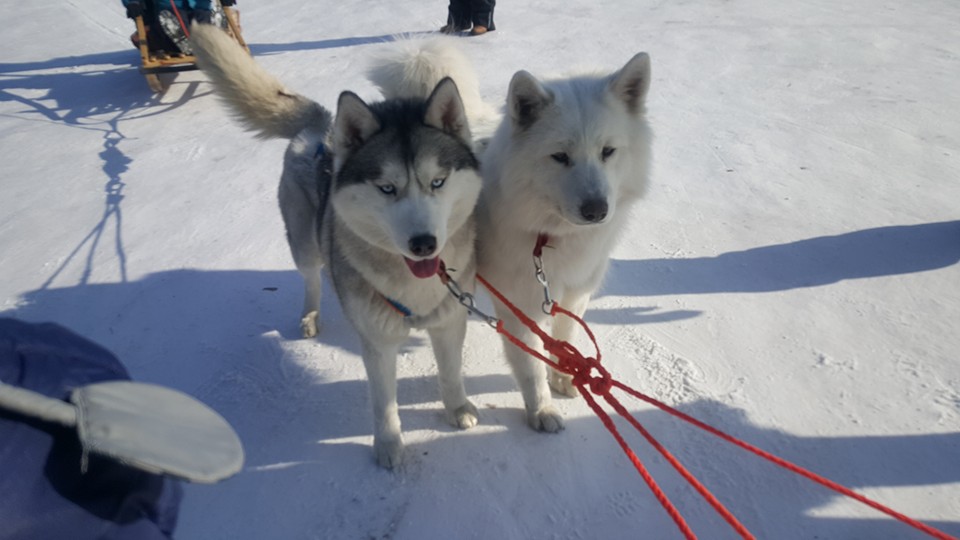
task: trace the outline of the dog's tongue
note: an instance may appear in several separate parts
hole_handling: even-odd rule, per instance
[[[405,262],[411,271],[416,277],[424,279],[432,277],[438,273],[440,259],[438,257],[416,261],[404,257]]]

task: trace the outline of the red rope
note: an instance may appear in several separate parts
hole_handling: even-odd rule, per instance
[[[675,456],[671,453],[634,417],[623,406],[610,392],[611,385],[620,387],[619,383],[611,378],[607,371],[599,366],[600,356],[599,349],[595,336],[582,318],[563,308],[558,304],[554,304],[553,312],[562,314],[576,321],[587,334],[597,350],[597,365],[592,367],[598,368],[605,380],[605,388],[598,392],[618,414],[629,422],[714,509],[743,539],[751,539],[755,538],[737,518],[697,479],[682,464]],[[583,391],[583,383],[577,386],[586,399],[591,397]]]
[[[176,5],[176,0],[169,0],[171,6],[175,15],[178,20],[182,30],[183,30],[186,37],[189,38],[189,31],[183,20],[179,11]]]
[[[729,435],[657,400],[633,389],[617,381],[613,381],[613,386],[617,387],[631,395],[691,424],[779,466],[873,508],[915,528],[935,538],[943,540],[957,540],[956,538],[905,515],[853,491],[846,487],[786,460]]]
[[[655,497],[661,504],[687,539],[696,539],[696,537],[680,513],[667,497],[649,472],[619,433],[610,417],[596,402],[591,395],[587,392],[584,383],[575,382],[591,409],[597,414],[601,421],[615,439],[653,493]],[[503,322],[499,321],[496,329],[512,343],[526,352],[546,362],[557,369],[561,369],[559,365],[553,362],[512,334],[504,329]],[[479,276],[477,277],[489,288],[488,284]],[[490,289],[492,293],[496,289]]]
[[[516,346],[558,370],[573,376],[573,383],[616,440],[661,504],[687,538],[696,538],[685,521],[619,433],[610,417],[585,390],[588,386],[592,392],[603,397],[619,415],[626,419],[705,499],[744,539],[754,539],[753,535],[671,454],[609,393],[615,387],[674,416],[799,475],[871,507],[940,540],[958,540],[954,537],[909,517],[810,471],[725,433],[613,379],[600,363],[600,354],[596,339],[586,323],[579,317],[554,303],[550,315],[560,313],[575,320],[585,331],[596,349],[596,358],[584,357],[572,344],[554,339],[508,300],[482,276],[477,275],[477,279],[530,330],[543,342],[545,350],[557,357],[558,361],[554,362],[507,331],[499,320],[496,329]],[[536,257],[546,243],[546,236],[540,235],[535,250]],[[599,376],[590,376],[595,369]]]
[[[668,498],[645,467],[620,434],[609,416],[585,389],[582,384],[578,388],[589,406],[598,416],[633,464],[658,501],[664,508],[687,539],[696,539],[695,535],[680,513]]]
[[[558,358],[559,363],[554,362],[528,345],[505,329],[501,320],[497,325],[497,331],[522,350],[546,363],[556,369],[574,376],[573,382],[578,388],[590,407],[598,416],[604,425],[615,439],[657,499],[687,539],[697,538],[680,513],[667,497],[655,480],[617,430],[611,418],[596,402],[586,390],[588,386],[592,392],[603,395],[608,402],[617,400],[609,395],[611,378],[609,374],[599,363],[599,348],[592,332],[583,324],[586,331],[597,350],[597,358],[586,358],[571,344],[553,339],[548,335],[531,319],[510,302],[484,278],[478,275],[477,279],[515,315],[519,320],[542,340],[546,349]],[[720,505],[721,511],[736,523],[736,518]],[[555,303],[551,313],[566,311]],[[599,377],[591,377],[590,373],[595,368],[599,373]],[[745,538],[754,538],[748,534]]]

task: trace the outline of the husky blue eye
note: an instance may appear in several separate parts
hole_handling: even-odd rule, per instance
[[[438,189],[442,187],[444,185],[447,178],[445,177],[435,178],[431,183],[432,190],[433,189]]]
[[[396,193],[396,187],[391,184],[386,184],[377,186],[379,190],[383,193],[387,195],[392,195]]]
[[[606,146],[602,148],[601,156],[604,161],[614,154],[616,150],[616,148]]]
[[[550,156],[553,160],[565,166],[570,166],[570,158],[566,153],[562,152],[558,152]]]

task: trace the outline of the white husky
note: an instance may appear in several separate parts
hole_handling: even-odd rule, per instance
[[[326,266],[344,311],[361,338],[363,360],[369,381],[374,420],[374,449],[379,465],[390,468],[400,463],[403,448],[396,396],[396,358],[412,327],[428,330],[438,365],[441,397],[452,424],[465,429],[477,424],[477,409],[466,397],[461,374],[462,352],[467,313],[436,276],[441,260],[454,269],[464,289],[471,292],[475,273],[475,230],[473,212],[482,185],[465,110],[456,85],[448,78],[438,81],[418,99],[392,99],[368,105],[352,92],[341,93],[335,120],[323,106],[285,89],[227,35],[211,26],[194,26],[191,39],[202,69],[209,75],[219,95],[245,125],[265,137],[290,138],[279,188],[279,201],[294,259],[307,284],[301,327],[306,337],[315,335],[320,299],[320,266]]]
[[[646,53],[638,53],[621,69],[611,74],[541,81],[525,71],[516,72],[509,85],[505,115],[480,160],[484,183],[478,207],[478,268],[480,273],[538,323],[545,323],[549,317],[542,311],[543,291],[535,276],[532,256],[538,237],[545,236],[548,242],[542,257],[553,298],[570,311],[582,315],[593,292],[598,288],[607,270],[609,256],[618,234],[626,228],[630,206],[644,195],[650,166],[651,131],[645,118],[645,100],[650,81],[650,60]],[[556,432],[563,428],[563,420],[551,402],[550,386],[562,394],[577,395],[568,375],[550,372],[549,383],[545,365],[504,341],[505,352],[523,393],[529,425],[538,430]],[[432,58],[444,58],[444,54],[412,54],[408,44],[392,61],[407,65],[406,69],[393,67],[392,72],[420,79],[419,83],[405,82],[407,88],[427,88],[445,73],[437,66],[422,66]],[[496,303],[497,314],[504,322],[507,329],[534,347],[538,340],[501,305]],[[559,339],[570,340],[573,329],[571,322],[561,318],[553,325],[552,334]],[[477,105],[472,110],[486,111]]]
[[[533,270],[532,254],[540,234],[548,240],[542,258],[553,298],[571,312],[582,316],[592,295],[602,282],[617,235],[626,228],[630,206],[644,195],[650,166],[651,131],[645,118],[645,99],[650,83],[650,62],[647,53],[638,53],[618,72],[604,76],[584,76],[542,82],[523,70],[515,74],[509,85],[506,108],[507,114],[480,160],[485,183],[478,209],[478,271],[529,316],[542,323],[549,317],[540,309],[545,296]],[[522,391],[530,426],[551,433],[563,428],[562,418],[552,403],[545,365],[504,341],[505,351]],[[499,303],[496,310],[507,329],[531,345],[538,340]],[[562,394],[577,395],[569,377],[555,372],[549,376],[549,385]],[[558,317],[551,331],[554,338],[569,340],[574,330],[570,320]]]

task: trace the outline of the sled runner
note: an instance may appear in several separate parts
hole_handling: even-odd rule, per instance
[[[189,26],[184,31],[183,26],[188,25],[187,21],[158,17],[153,21],[156,25],[148,25],[143,15],[135,17],[136,31],[134,42],[141,55],[141,64],[139,71],[143,73],[151,90],[157,93],[163,93],[169,84],[163,81],[159,75],[166,73],[173,73],[198,69],[194,55],[179,49],[185,44]],[[222,13],[224,30],[249,52],[240,30],[239,13],[229,6],[222,6],[217,2],[217,11]],[[157,39],[160,34],[168,33],[171,23],[180,26],[183,38],[168,37],[163,40]],[[169,45],[161,48],[157,45],[165,40]],[[152,38],[150,33],[157,33]]]

